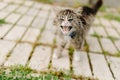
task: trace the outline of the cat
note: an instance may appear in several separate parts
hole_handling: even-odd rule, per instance
[[[54,24],[62,33],[61,35],[59,32],[59,36],[61,36],[60,38],[64,37],[63,38],[63,40],[61,40],[56,51],[53,55],[53,59],[54,58],[56,59],[61,57],[61,52],[67,42],[71,43],[70,44],[74,49],[73,59],[76,61],[79,61],[80,59],[80,52],[81,48],[84,43],[84,41],[85,37],[89,30],[91,25],[93,22],[96,14],[101,6],[102,6],[103,2],[102,0],[98,0],[96,3],[96,4],[91,7],[84,6],[80,8],[76,9],[65,9],[58,11],[54,19]]]

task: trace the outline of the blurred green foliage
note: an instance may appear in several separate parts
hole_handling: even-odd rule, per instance
[[[115,20],[120,22],[120,16],[112,13],[108,13],[104,15],[105,18],[111,20]]]

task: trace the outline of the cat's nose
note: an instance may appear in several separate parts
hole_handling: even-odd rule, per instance
[[[64,21],[64,23],[63,21],[61,25],[64,26],[69,26],[70,24],[68,21]]]

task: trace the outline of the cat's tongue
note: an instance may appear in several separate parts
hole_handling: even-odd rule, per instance
[[[67,34],[69,31],[68,27],[64,27],[63,30],[64,34]]]

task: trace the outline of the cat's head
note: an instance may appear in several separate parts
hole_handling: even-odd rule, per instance
[[[76,17],[77,17],[75,12],[73,10],[69,9],[64,9],[66,10],[62,10],[58,12],[54,20],[54,24],[58,26],[61,30],[63,33],[64,34],[66,34],[70,32],[71,30],[75,30],[76,28],[75,27],[76,21]]]

